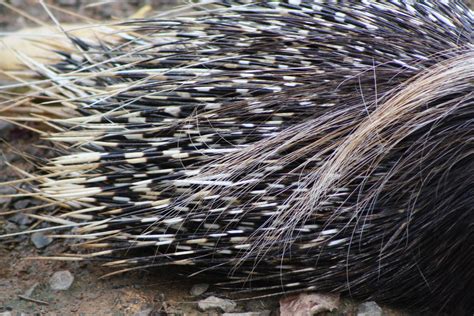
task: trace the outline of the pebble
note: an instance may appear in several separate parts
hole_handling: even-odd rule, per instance
[[[213,296],[210,296],[205,299],[199,301],[198,304],[198,308],[203,312],[211,310],[219,310],[223,312],[231,312],[236,308],[237,304],[233,301],[228,299],[224,299]]]
[[[50,244],[53,240],[53,239],[45,235],[41,232],[36,232],[31,235],[31,240],[34,245],[37,249],[41,249],[44,248]]]
[[[0,195],[7,194],[15,194],[17,192],[16,189],[10,186],[9,186],[4,185],[0,186]]]
[[[74,277],[69,271],[65,270],[66,271],[61,271],[55,272],[51,278],[50,278],[49,282],[51,289],[56,290],[68,290],[72,284],[74,280]]]
[[[3,223],[3,228],[6,234],[16,233],[16,232],[20,231],[20,230],[19,226],[14,223],[10,222],[7,221],[4,225]]]
[[[280,300],[280,315],[314,315],[319,313],[328,312],[332,312],[338,309],[340,301],[339,296],[334,294],[308,293],[299,293],[301,294],[282,297]]]
[[[190,295],[195,297],[204,294],[209,288],[209,284],[201,283],[199,284],[197,284],[193,285],[190,291]]]
[[[77,0],[58,0],[58,3],[62,5],[69,6],[77,6],[78,2]]]
[[[34,206],[38,206],[44,204],[44,201],[37,199],[31,199],[29,200],[30,204],[30,205]]]
[[[0,118],[0,131],[2,134],[6,133],[15,127],[15,125],[7,121],[1,120]]]
[[[13,205],[15,209],[20,210],[24,209],[30,204],[31,200],[27,199],[23,199],[16,201]]]
[[[134,314],[134,316],[147,316],[152,315],[153,309],[154,308],[146,308],[148,309],[144,309]]]
[[[266,311],[252,312],[232,313],[223,313],[222,316],[269,316],[271,312],[272,311],[264,310]]]
[[[5,205],[10,204],[8,203],[12,200],[11,199],[10,197],[0,197],[0,205]]]
[[[358,307],[357,316],[381,316],[383,315],[383,311],[381,307],[375,302],[373,301],[368,301],[370,302],[365,302],[359,305]]]
[[[6,205],[10,203],[11,199],[12,198],[6,197],[0,197],[0,205]]]
[[[34,222],[34,219],[25,215],[26,214],[20,213],[18,213],[8,218],[9,221],[16,223],[16,224],[21,226],[24,225],[28,225]]]
[[[16,189],[9,186],[0,186],[0,195],[7,195],[14,194],[16,193]],[[5,205],[9,203],[12,199],[12,197],[0,197],[0,205],[5,204]]]

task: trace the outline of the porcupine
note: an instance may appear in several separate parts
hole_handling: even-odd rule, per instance
[[[473,150],[474,86],[473,13],[459,1],[261,1],[254,3],[222,0],[196,5],[172,18],[161,17],[130,20],[111,26],[113,34],[94,40],[67,35],[76,49],[54,50],[61,62],[39,63],[23,57],[26,64],[41,80],[37,90],[28,95],[47,102],[31,105],[38,111],[54,113],[55,118],[41,118],[57,130],[46,138],[60,145],[58,156],[44,163],[43,171],[33,178],[43,199],[59,202],[71,209],[57,217],[41,217],[58,224],[55,238],[70,237],[71,226],[82,247],[94,251],[74,254],[77,260],[106,260],[116,273],[173,264],[191,266],[194,271],[219,273],[225,278],[219,286],[257,293],[323,291],[421,309],[458,310],[467,313],[474,311],[473,230]]]

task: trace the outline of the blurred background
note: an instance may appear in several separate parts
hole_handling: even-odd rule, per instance
[[[63,10],[68,10],[77,15],[67,14],[58,10],[54,10],[54,14],[58,17],[61,22],[77,22],[79,16],[105,20],[109,19],[126,17],[131,15],[144,6],[149,5],[155,10],[164,10],[190,0],[105,0],[101,1],[93,0],[45,0],[44,2],[50,5],[55,6]],[[7,7],[11,6],[21,10],[42,21],[48,21],[49,19],[43,8],[38,4],[38,0],[0,0],[0,30],[4,31],[17,29],[34,24],[25,17],[17,14],[12,14],[12,10]],[[472,8],[474,8],[474,0],[463,0]]]
[[[92,0],[45,0],[44,3],[48,4],[54,15],[63,23],[80,21],[81,17],[91,18],[101,20],[106,20],[131,16],[141,8],[148,5],[155,10],[165,10],[177,5],[186,2],[183,0],[106,0],[102,1]],[[28,18],[26,14],[41,21],[46,22],[50,21],[50,19],[38,0],[8,0],[4,1],[0,0],[0,30],[5,31],[15,30],[23,27],[35,25],[35,23]],[[24,15],[16,13],[12,8],[23,11]],[[67,14],[65,11],[71,11]]]

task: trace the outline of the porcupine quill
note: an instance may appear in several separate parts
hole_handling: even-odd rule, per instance
[[[61,151],[28,180],[35,181],[41,198],[70,207],[59,216],[39,216],[58,225],[54,238],[78,238],[86,251],[55,259],[105,260],[115,273],[174,264],[192,266],[195,272],[212,272],[222,275],[221,287],[256,293],[323,291],[419,309],[474,312],[474,244],[473,240],[474,206],[474,77],[473,12],[460,1],[288,1],[215,1],[194,5],[173,15],[130,20],[103,26],[98,37],[81,37],[65,31],[64,36],[71,44],[58,44],[49,63],[20,53],[18,57],[34,78],[17,84],[33,88],[28,95],[5,99],[3,106],[20,103],[37,113],[34,117],[55,128],[43,135]]]

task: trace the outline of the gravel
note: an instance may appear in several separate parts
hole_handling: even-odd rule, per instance
[[[31,235],[31,240],[34,245],[37,249],[42,249],[48,246],[53,240],[53,239],[45,235],[41,232],[36,232]]]
[[[52,290],[62,290],[60,291],[68,290],[71,286],[74,281],[74,276],[69,271],[65,270],[63,271],[59,271],[54,273],[52,277],[50,278],[49,283]]]
[[[383,311],[381,307],[375,302],[373,301],[368,301],[370,302],[365,302],[359,305],[358,307],[357,316],[381,316],[383,315]]]
[[[205,299],[198,302],[198,307],[202,312],[216,310],[223,312],[230,312],[234,311],[237,305],[234,301],[228,299],[224,299],[213,296],[210,296]]]

